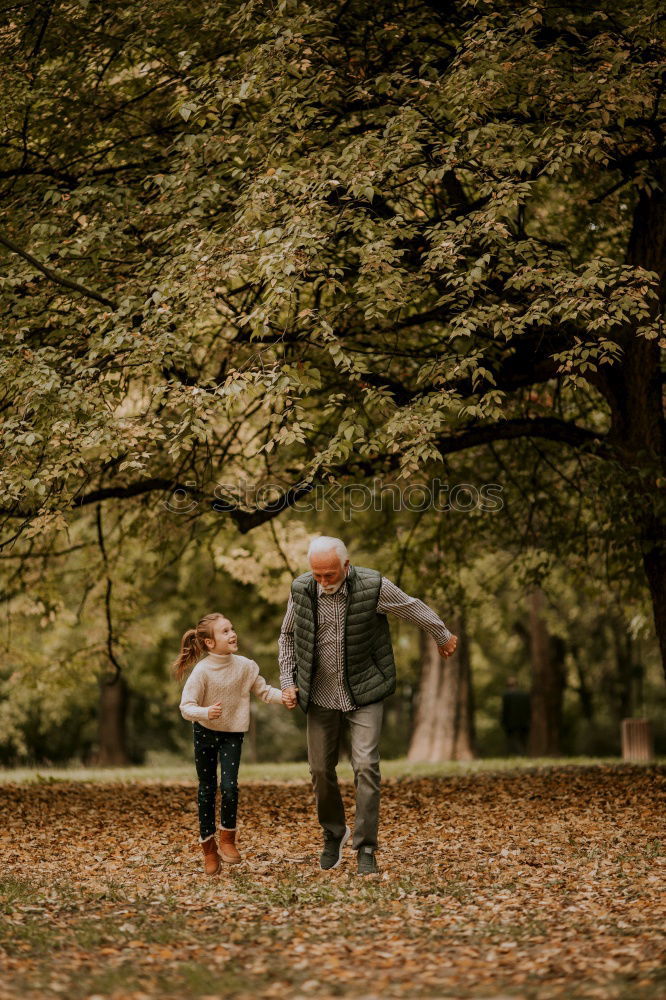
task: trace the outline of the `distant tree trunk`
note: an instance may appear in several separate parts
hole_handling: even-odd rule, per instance
[[[439,696],[442,669],[441,660],[435,644],[426,633],[420,632],[421,678],[416,701],[416,711],[413,731],[407,756],[409,761],[430,761],[433,744],[436,720],[439,709]]]
[[[394,731],[400,736],[401,744],[405,737],[405,729],[409,727],[406,723],[409,700],[408,688],[403,684],[401,687],[400,696],[393,701],[392,709],[393,717],[392,721]]]
[[[588,685],[580,655],[575,648],[571,648],[572,655],[578,678],[578,688],[575,690],[579,697],[582,715],[588,722],[592,722],[594,717],[594,702],[591,690]]]
[[[123,675],[119,674],[113,682],[109,683],[108,678],[102,678],[100,685],[98,735],[99,748],[96,762],[101,766],[122,766],[130,763],[126,745],[126,724],[128,700],[128,689]]]
[[[458,652],[446,660],[440,656],[435,641],[425,633],[421,633],[421,647],[422,671],[415,722],[407,758],[412,761],[433,762],[445,760],[468,760],[474,758],[473,699],[471,676],[471,667],[464,614],[459,614],[452,627],[459,640]]]
[[[531,715],[529,749],[532,756],[557,756],[560,752],[562,705],[565,680],[563,665],[563,644],[554,640],[549,634],[543,615],[544,595],[540,587],[534,587],[529,596],[530,651],[532,672]]]
[[[650,587],[657,638],[660,646],[664,673],[666,677],[666,520],[646,531],[647,544],[653,545],[653,549],[644,555],[643,562]]]
[[[256,737],[257,733],[256,718],[254,710],[250,711],[250,720],[249,727],[244,740],[244,753],[246,760],[250,763],[257,763],[257,742]]]
[[[636,536],[651,596],[656,634],[660,647],[663,669],[666,675],[666,518],[660,493],[660,485],[666,473],[666,423],[662,369],[662,340],[656,337],[648,339],[638,333],[629,321],[626,328],[613,336],[623,349],[623,364],[608,366],[608,371],[600,371],[590,379],[606,398],[610,408],[611,423],[609,439],[616,448],[627,476],[625,491],[627,508],[636,529]],[[626,263],[656,273],[660,279],[653,303],[653,319],[660,317],[666,305],[666,167],[660,162],[653,167],[657,182],[640,190],[634,209],[631,231],[626,254]]]
[[[612,631],[616,665],[617,689],[617,696],[614,707],[619,721],[634,716],[642,707],[642,694],[643,668],[633,637],[617,623],[613,623]]]

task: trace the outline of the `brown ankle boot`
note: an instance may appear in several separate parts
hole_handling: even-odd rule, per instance
[[[221,830],[219,832],[220,849],[223,862],[233,864],[241,862],[242,859],[235,845],[236,830]]]
[[[214,875],[219,871],[220,865],[220,859],[215,838],[213,836],[201,844],[204,856],[204,863],[205,873],[209,875]]]

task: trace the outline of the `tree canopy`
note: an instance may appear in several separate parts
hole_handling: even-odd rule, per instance
[[[341,2],[106,3],[50,1],[16,5],[0,15],[4,103],[0,179],[3,330],[0,345],[3,465],[0,474],[2,543],[26,558],[4,588],[9,601],[34,571],[36,552],[47,560],[71,544],[96,545],[100,555],[89,573],[109,578],[103,601],[114,601],[109,561],[125,530],[154,550],[186,544],[188,532],[251,531],[319,485],[396,477],[405,484],[465,474],[513,484],[511,503],[483,530],[506,545],[539,544],[557,554],[605,556],[618,585],[628,576],[649,587],[662,656],[666,663],[666,478],[663,385],[665,245],[663,45],[655,0],[605,3],[593,10],[575,2],[513,4],[505,0]],[[438,514],[463,546],[467,531],[453,516]],[[183,502],[176,531],[161,502]]]

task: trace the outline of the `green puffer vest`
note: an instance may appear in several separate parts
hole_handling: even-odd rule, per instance
[[[350,566],[347,578],[348,593],[344,629],[344,684],[356,707],[380,701],[396,690],[396,670],[387,616],[376,611],[382,577],[379,572],[368,568]],[[299,706],[306,712],[309,707],[315,659],[317,613],[317,585],[310,571],[293,580],[291,591],[294,607],[294,645]]]

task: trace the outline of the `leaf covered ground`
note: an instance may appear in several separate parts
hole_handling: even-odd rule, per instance
[[[664,833],[665,768],[603,765],[386,780],[383,786],[380,875],[359,879],[351,850],[338,870],[326,873],[318,869],[319,834],[308,783],[242,783],[238,840],[246,861],[210,879],[203,875],[196,836],[195,784],[145,785],[62,781],[0,785],[2,864],[0,872],[0,998],[66,998],[70,1000],[148,1000],[154,998],[291,997],[474,997],[511,998],[588,997],[656,1000],[665,996],[666,856]],[[344,793],[351,812],[354,786],[345,782]]]

